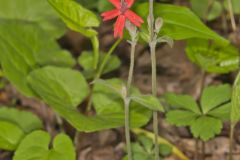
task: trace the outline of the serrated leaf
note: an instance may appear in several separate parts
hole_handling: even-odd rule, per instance
[[[202,110],[204,114],[205,114],[214,108],[220,105],[229,101],[230,101],[231,95],[231,87],[229,85],[225,84],[226,85],[211,86],[204,89],[201,98],[201,102],[200,100]]]
[[[168,123],[173,124],[177,126],[188,126],[192,124],[197,118],[198,116],[199,118],[199,115],[195,113],[190,111],[178,110],[171,110],[173,111],[169,111],[166,116],[166,119]]]
[[[37,23],[39,25],[46,31],[50,33],[52,38],[58,38],[63,35],[65,31],[65,27],[64,25],[57,16],[57,15],[54,11],[49,5],[46,0],[40,0],[36,1],[28,0],[22,0],[18,1],[14,0],[1,0],[0,3],[0,18],[3,19],[12,19],[25,21]]]
[[[210,44],[208,40],[198,39],[192,39],[188,40],[186,51],[187,55],[191,61],[199,66],[204,70],[208,72],[215,73],[227,73],[234,70],[238,69],[238,65],[239,61],[238,60],[238,56],[239,54],[238,49],[231,45],[226,46],[222,47],[215,44],[216,43],[211,43]]]
[[[1,106],[0,107],[0,120],[3,121],[9,122],[17,126],[26,133],[29,133],[35,130],[43,128],[42,123],[38,117],[33,114],[29,112],[23,111],[18,110],[14,108],[9,108]]]
[[[47,54],[51,54],[57,52],[61,50],[57,43],[50,38],[48,34],[37,25],[33,23],[19,21],[13,20],[0,20],[0,58],[2,67],[4,74],[9,81],[20,91],[27,96],[33,96],[35,95],[29,87],[26,82],[26,78],[29,73],[32,70],[39,67],[39,65],[46,63],[46,59],[48,64],[54,64],[58,63],[58,65],[62,64],[67,64],[70,59],[63,60],[61,56],[56,54],[55,55],[54,59],[49,59],[52,58],[48,56],[43,58]],[[37,64],[39,60],[40,58],[41,64]]]
[[[191,131],[195,138],[199,138],[205,141],[207,141],[215,136],[215,135],[220,133],[222,128],[222,124],[221,120],[214,118],[206,116],[201,116],[203,117],[199,117],[197,120],[192,123],[191,127]]]
[[[166,35],[174,39],[178,40],[183,39],[196,38],[211,39],[215,41],[216,41],[222,45],[227,45],[229,42],[225,39],[210,29],[202,22],[200,20],[197,16],[186,7],[178,6],[174,5],[170,5],[155,3],[154,6],[155,17],[162,17],[164,21],[164,24],[162,29],[160,33],[162,35]],[[136,12],[145,19],[147,19],[148,11],[147,9],[149,4],[147,3],[142,3],[142,4],[136,6]],[[145,23],[144,30],[147,31],[147,28]]]
[[[146,107],[151,110],[155,111],[159,111],[164,112],[164,109],[162,105],[159,100],[155,97],[151,95],[133,95],[129,97],[131,98],[130,99],[136,102],[137,103],[141,104],[141,105]]]
[[[73,0],[47,0],[58,13],[67,26],[73,30],[79,32],[84,35],[88,37],[91,37],[97,34],[97,33],[95,30],[87,28],[90,27],[98,27],[100,23],[95,14],[89,10],[85,8]]]
[[[198,106],[196,102],[191,96],[185,95],[177,95],[173,93],[168,93],[164,95],[165,98],[167,102],[168,103],[172,106],[178,108],[184,109],[194,112],[198,114],[200,114],[200,111]]]
[[[5,121],[0,120],[0,149],[9,150],[15,150],[18,145],[19,141],[23,138],[24,134],[24,132],[16,125],[12,123]]]
[[[221,119],[223,121],[230,120],[230,113],[231,107],[231,103],[226,103],[228,104],[225,104],[212,110],[208,112],[208,115],[211,116]]]
[[[76,156],[75,150],[73,144],[71,140],[68,136],[64,134],[60,134],[56,136],[53,142],[53,148],[49,150],[49,146],[50,140],[51,142],[50,136],[47,132],[41,131],[35,131],[30,134],[23,139],[16,152],[15,153],[13,160],[31,160],[35,159],[42,160],[75,160]]]

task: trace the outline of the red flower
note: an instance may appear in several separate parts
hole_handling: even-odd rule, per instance
[[[117,20],[114,27],[114,37],[118,37],[122,38],[123,36],[123,32],[125,24],[125,23],[127,19],[135,25],[139,27],[140,27],[143,22],[144,22],[141,17],[140,17],[130,10],[128,9],[133,5],[134,1],[135,0],[124,0],[122,4],[121,1],[122,0],[107,0],[110,2],[116,7],[116,9],[102,13],[101,16],[103,17],[103,21],[111,20],[112,19],[116,17],[117,17]]]

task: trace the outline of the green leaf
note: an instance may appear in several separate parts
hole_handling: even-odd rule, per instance
[[[13,124],[17,126],[21,129],[26,133],[29,133],[35,130],[40,129],[43,127],[41,120],[35,115],[29,112],[23,111],[18,110],[14,108],[11,108],[0,106],[0,119],[1,121],[5,121]]]
[[[177,126],[188,126],[192,124],[196,119],[196,118],[200,116],[199,115],[190,111],[178,110],[172,110],[168,112],[166,116],[166,119],[168,123],[173,124]]]
[[[203,69],[208,72],[215,73],[227,73],[238,69],[238,65],[239,61],[238,56],[239,54],[238,49],[231,45],[226,46],[222,47],[219,46],[214,43],[210,43],[209,41],[202,39],[190,39],[187,44],[187,46],[186,51],[187,55],[191,61],[199,66]]]
[[[60,103],[69,108],[74,108],[83,101],[84,98],[88,95],[89,89],[86,81],[80,72],[72,70],[72,69],[48,66],[40,69],[37,69],[30,73],[28,80],[30,83],[35,82],[34,86],[40,84],[44,84],[42,83],[48,84],[49,89],[50,90],[46,91],[44,86],[39,85],[38,89],[37,87],[38,92],[42,92],[45,94],[39,96],[43,96],[48,99],[45,101],[51,102],[50,104],[54,103],[57,99],[62,101],[57,102]]]
[[[76,60],[72,57],[71,53],[66,50],[59,50],[57,51],[51,52],[47,54],[37,54],[35,58],[36,58],[37,63],[42,66],[52,65],[62,67],[72,67],[76,64]]]
[[[210,29],[205,25],[201,22],[199,18],[187,8],[182,6],[170,5],[155,3],[154,6],[155,16],[163,18],[164,22],[164,24],[162,30],[160,34],[169,36],[174,39],[178,40],[183,39],[196,38],[211,39],[221,44],[222,45],[227,45],[229,42]],[[148,3],[142,3],[144,4],[137,5],[136,9],[137,13],[145,19],[147,19],[148,11],[146,8],[148,8]],[[147,28],[145,23],[145,31],[147,31]]]
[[[151,153],[154,147],[153,141],[149,138],[144,135],[139,135],[137,138],[137,139],[139,142],[144,148],[148,153]]]
[[[177,95],[173,93],[166,93],[168,94],[164,94],[166,95],[164,96],[167,102],[168,103],[172,106],[175,107],[191,111],[195,113],[199,114],[200,112],[199,108],[196,102],[191,96],[185,95]]]
[[[228,104],[225,104],[210,111],[209,111],[207,115],[217,118],[221,119],[223,121],[230,120],[230,113],[231,107],[231,103],[226,103]]]
[[[168,145],[164,144],[160,144],[159,146],[160,154],[161,155],[165,157],[171,155],[172,151],[172,147],[171,147]]]
[[[91,52],[86,51],[82,52],[78,59],[78,62],[84,69],[85,76],[88,73],[94,73],[91,76],[91,78],[93,78],[95,74],[96,74],[94,70],[95,70],[93,66],[94,62],[94,56],[92,52]],[[103,74],[108,73],[119,68],[121,64],[121,62],[119,58],[115,55],[111,55],[103,71]],[[103,59],[105,55],[106,54],[100,54],[100,60],[99,64],[102,64]],[[89,77],[90,76],[86,77],[89,78]]]
[[[16,125],[13,124],[9,122],[0,120],[0,149],[9,150],[15,150],[19,142],[22,138],[24,135],[23,131]]]
[[[155,97],[151,95],[132,95],[134,96],[130,96],[130,99],[136,102],[137,103],[141,104],[141,105],[146,107],[151,110],[164,112],[164,109],[162,105],[159,100]]]
[[[88,93],[85,83],[80,73],[76,71],[68,69],[63,68],[51,67],[44,67],[46,68],[36,70],[31,73],[28,77],[28,82],[31,87],[41,99],[54,109],[55,111],[79,131],[91,132],[106,129],[120,127],[124,125],[124,112],[122,108],[120,113],[115,107],[109,104],[112,112],[103,112],[103,113],[88,117],[80,113],[76,107],[82,100]],[[131,127],[137,127],[141,126],[145,124],[149,121],[151,115],[150,111],[145,109],[145,108],[135,104],[135,105],[131,106]],[[106,97],[109,99],[112,97]],[[121,107],[123,108],[123,104]]]
[[[226,101],[230,101],[231,95],[231,89],[230,85],[224,84],[226,85],[212,86],[208,87],[204,89],[202,94],[201,101],[201,107],[204,114],[205,114],[214,108],[222,104],[228,102]]]
[[[64,134],[60,134],[56,136],[53,142],[53,148],[49,150],[49,144],[51,140],[50,136],[47,132],[39,131],[35,131],[30,134],[23,139],[16,152],[15,153],[13,160],[64,160],[75,160],[76,156],[75,150],[73,144],[71,140],[68,136]]]
[[[26,78],[29,73],[34,69],[39,67],[44,64],[56,64],[66,66],[69,62],[71,58],[67,58],[63,60],[60,54],[55,54],[56,52],[60,52],[61,50],[57,43],[51,39],[49,35],[37,25],[32,23],[25,22],[12,20],[2,20],[0,23],[0,58],[3,71],[6,78],[20,91],[25,95],[29,96],[33,96],[35,95],[29,87],[26,82]],[[54,53],[55,57],[52,56]]]
[[[52,38],[58,38],[64,34],[65,30],[64,24],[61,22],[54,11],[49,5],[46,0],[40,0],[36,1],[28,0],[22,0],[18,1],[14,0],[1,0],[0,3],[0,18],[3,19],[24,20],[22,21],[34,22],[38,24],[45,30],[50,33]]]
[[[203,1],[195,0],[191,0],[191,5],[192,9],[197,15],[203,19],[206,19],[210,21],[215,19],[219,17],[221,14],[223,10],[221,3],[217,1],[213,1],[213,4],[210,4],[209,0],[201,0]]]
[[[236,79],[235,80],[233,87],[232,101],[231,105],[232,103],[231,108],[231,122],[236,124],[240,119],[240,72],[239,72]]]
[[[88,28],[91,27],[98,27],[100,23],[95,14],[89,10],[83,7],[75,1],[73,0],[47,0],[58,13],[62,19],[66,24],[69,28],[75,31],[79,32],[84,35],[88,37],[91,37],[97,34],[97,33],[95,30],[91,29]]]
[[[222,124],[221,120],[214,118],[206,116],[202,116],[192,123],[191,127],[191,131],[195,138],[199,138],[205,141],[207,141],[215,136],[215,135],[220,133],[222,128]]]

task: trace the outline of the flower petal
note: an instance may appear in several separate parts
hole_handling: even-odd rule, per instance
[[[118,17],[114,27],[114,36],[115,38],[118,37],[122,38],[123,36],[123,29],[124,31],[126,17],[123,15],[122,15],[118,16]]]
[[[124,1],[128,4],[127,5],[129,9],[133,4],[135,0],[126,0]]]
[[[103,21],[106,21],[114,18],[121,14],[121,12],[117,9],[113,9],[115,10],[108,11],[101,14],[102,17],[104,18]]]
[[[144,24],[144,22],[141,17],[140,17],[136,14],[130,10],[127,10],[124,15],[125,15],[127,19],[128,19],[135,25],[139,27],[140,27],[143,22]]]
[[[113,4],[116,8],[120,9],[121,5],[121,4],[120,0],[108,0],[109,2]]]

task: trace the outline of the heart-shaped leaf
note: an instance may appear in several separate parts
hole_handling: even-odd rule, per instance
[[[24,132],[16,125],[9,122],[0,120],[0,149],[9,150],[15,150],[18,145],[18,144],[20,141],[24,136]]]
[[[51,139],[49,134],[43,131],[34,131],[23,139],[16,152],[15,153],[13,160],[64,160],[75,160],[76,156],[75,150],[73,144],[71,140],[68,136],[64,134],[60,134],[56,136],[53,142],[52,148],[50,150],[49,147]]]

